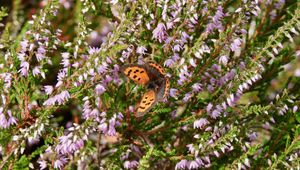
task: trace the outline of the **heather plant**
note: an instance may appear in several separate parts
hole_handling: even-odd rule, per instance
[[[15,0],[0,2],[0,145],[0,169],[197,169],[300,169],[300,163],[300,27],[300,2],[295,0],[226,0],[221,1],[189,0],[158,0],[154,1],[118,0],[105,1],[95,0],[43,0],[29,1]],[[122,72],[122,68],[129,64],[145,65],[151,61],[163,66],[170,83],[166,98],[156,104],[141,118],[136,117],[137,106],[147,89],[129,80]]]

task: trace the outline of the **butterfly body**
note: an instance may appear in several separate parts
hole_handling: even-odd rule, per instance
[[[138,106],[136,115],[137,117],[141,117],[151,109],[157,102],[162,101],[165,97],[166,99],[169,89],[169,79],[165,76],[165,72],[163,68],[159,65],[153,62],[151,62],[143,65],[131,64],[124,66],[122,71],[128,78],[132,80],[137,84],[145,86],[148,90],[143,94],[142,99]]]

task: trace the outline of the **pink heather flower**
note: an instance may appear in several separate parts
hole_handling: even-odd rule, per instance
[[[103,87],[99,89],[100,91],[104,90],[105,92],[105,90],[104,86],[107,86],[113,79],[110,75],[106,75],[105,78],[100,82],[104,85],[99,84],[99,85]],[[113,76],[116,78],[119,78],[115,76],[117,75],[115,75]],[[98,85],[95,87],[97,88]],[[103,93],[102,91],[101,95]]]
[[[20,75],[27,77],[28,76],[29,64],[28,62],[24,61],[23,60],[20,66],[21,66],[21,68],[18,72],[22,74]]]
[[[202,159],[205,161],[210,164],[211,162],[209,157],[207,156],[206,156]]]
[[[208,120],[204,118],[200,118],[200,119],[195,121],[193,126],[195,130],[197,128],[203,129],[201,128],[204,128],[208,123],[209,125],[209,121]]]
[[[214,151],[213,153],[214,153],[216,157],[220,157],[220,155],[218,151]]]
[[[246,158],[244,162],[245,165],[250,168],[251,167],[250,162],[248,158]]]
[[[65,163],[66,164],[67,163],[67,159],[63,157],[61,157],[55,161],[54,164],[54,168],[61,169],[59,170],[63,169]]]
[[[221,64],[225,66],[227,65],[228,61],[228,56],[224,55],[222,56],[220,56],[219,60],[219,64]]]
[[[297,59],[300,59],[300,50],[298,50],[295,52],[295,56],[296,54]]]
[[[8,122],[8,126],[12,125],[16,125],[17,123],[17,119],[16,118],[12,116],[12,114],[10,110],[7,111],[7,112],[9,116]]]
[[[62,4],[63,5],[65,9],[69,9],[71,6],[71,4],[69,0],[59,0],[60,4]]]
[[[125,161],[123,164],[124,168],[126,169],[130,169],[131,168],[130,165],[130,161]]]
[[[223,13],[223,9],[222,6],[218,6],[217,12],[216,12],[215,16],[212,17],[212,22],[208,24],[206,28],[206,32],[210,33],[216,29],[220,31],[222,31],[224,28],[222,24],[221,19],[226,15]]]
[[[168,59],[164,62],[164,66],[169,67],[171,67],[175,64],[174,60],[170,59]]]
[[[279,0],[278,2],[274,4],[274,5],[276,9],[280,9],[284,6],[285,2],[285,0]]]
[[[210,117],[214,119],[218,118],[221,114],[221,112],[220,111],[216,109],[215,111],[214,109],[210,115]]]
[[[47,95],[48,95],[52,94],[53,90],[53,86],[49,85],[45,85],[47,86],[44,86],[44,90]]]
[[[194,148],[193,144],[187,144],[189,145],[185,145],[187,146],[190,153],[193,154],[195,152],[195,148]]]
[[[95,108],[96,109],[93,109],[90,113],[90,118],[94,118],[97,119],[100,115],[100,114],[99,110]]]
[[[194,67],[198,66],[197,65],[196,62],[194,58],[191,58],[190,60],[190,64]]]
[[[185,169],[187,167],[188,161],[186,160],[182,160],[176,164],[175,168],[176,170],[181,169]]]
[[[134,107],[133,106],[129,106],[129,109],[128,109],[130,113],[133,113],[134,111]]]
[[[48,99],[42,104],[46,106],[55,105],[56,99],[55,97],[52,97]]]
[[[238,48],[239,49],[242,43],[242,40],[240,38],[236,38],[230,46],[231,51],[235,52]]]
[[[9,124],[4,114],[1,112],[0,115],[0,127],[5,128],[9,127]]]
[[[254,132],[249,135],[248,136],[250,140],[251,141],[255,141],[253,140],[257,139],[257,135],[256,132]]]
[[[45,48],[43,46],[39,46],[39,49],[38,47],[37,51],[36,55],[35,55],[38,62],[39,62],[45,58],[46,58],[45,54],[46,52]]]
[[[45,54],[46,52],[45,47],[43,46],[39,46],[39,49],[38,47],[37,52],[41,54]]]
[[[100,48],[94,47],[89,47],[88,53],[90,54],[88,55],[92,55],[97,54],[102,50]]]
[[[125,161],[123,164],[124,168],[127,169],[132,169],[136,168],[139,164],[138,162],[134,160],[135,161]]]
[[[189,38],[190,40],[190,36],[184,31],[180,34],[182,34],[181,39],[181,40],[183,43],[187,43],[188,41]]]
[[[269,130],[271,127],[269,122],[265,122],[262,126],[264,129]]]
[[[116,135],[116,131],[114,126],[110,125],[109,126],[109,130],[108,128],[107,135],[110,136],[115,136]]]
[[[41,66],[38,66],[34,67],[34,69],[32,71],[33,76],[35,77],[39,75],[39,73],[42,77],[43,78],[45,79],[45,73],[41,71]]]
[[[57,101],[59,105],[63,104],[64,102],[69,101],[67,100],[71,97],[70,96],[69,92],[65,90],[66,91],[63,91],[59,94],[57,96]]]
[[[27,50],[28,44],[28,40],[24,40],[20,42],[20,44],[22,52],[28,51]]]
[[[118,120],[122,121],[124,117],[122,113],[120,111],[117,115]]]
[[[104,86],[100,84],[96,85],[95,89],[95,93],[98,95],[99,95],[103,94],[106,90]]]
[[[298,106],[294,106],[293,109],[293,113],[296,113],[298,109]]]
[[[209,103],[206,108],[206,111],[209,112],[210,112],[213,106],[211,103]]]
[[[62,67],[66,67],[70,66],[70,62],[69,57],[70,54],[66,52],[65,52],[63,53],[62,54],[62,59],[63,57],[61,64],[64,66]]]
[[[108,130],[108,126],[107,123],[102,123],[99,125],[99,129],[102,133],[106,134]]]
[[[182,48],[181,45],[177,44],[176,45],[175,44],[173,48],[172,48],[174,52],[178,52],[181,51]]]
[[[17,58],[21,61],[25,61],[25,55],[27,54],[23,53],[18,53]]]
[[[195,161],[191,161],[189,165],[189,170],[194,169],[198,169],[199,167],[198,163]]]
[[[199,158],[195,158],[197,159],[195,160],[198,164],[199,166],[203,166],[204,165],[203,161]]]
[[[135,168],[140,164],[138,162],[134,160],[133,162],[132,160],[130,164],[131,168]]]
[[[105,74],[107,72],[108,68],[108,64],[105,62],[104,62],[97,68],[97,72],[100,74]]]
[[[196,83],[192,85],[193,92],[199,93],[198,92],[202,91],[202,88],[200,83]]]
[[[166,40],[167,38],[167,34],[165,25],[163,23],[159,23],[155,29],[154,29],[152,33],[153,33],[153,34],[152,38],[158,40],[160,43]]]
[[[55,151],[59,154],[66,154],[71,155],[76,151],[81,149],[84,145],[84,141],[81,139],[79,139],[75,141],[71,139],[70,138],[69,134],[68,136],[63,136],[59,137],[60,143],[56,146]]]
[[[139,46],[141,47],[138,47],[136,51],[138,54],[145,55],[145,53],[147,50],[148,49],[143,46]]]
[[[60,105],[67,101],[69,101],[67,100],[71,97],[68,91],[64,90],[66,91],[62,91],[61,93],[54,96],[50,98],[43,103],[43,105],[55,105],[56,101],[58,104],[59,105]]]
[[[173,88],[171,88],[170,91],[170,96],[174,98],[176,98],[178,93],[178,90]]]
[[[36,56],[37,61],[40,61],[44,59],[45,57],[45,55],[40,53],[37,53]]]
[[[44,160],[40,160],[42,161],[38,161],[39,166],[41,170],[48,168],[47,167],[47,162]]]
[[[187,102],[192,96],[192,93],[190,92],[188,93],[186,93],[183,99],[183,102]]]
[[[57,80],[60,81],[62,81],[67,75],[67,74],[66,70],[60,70],[60,71],[57,76]]]

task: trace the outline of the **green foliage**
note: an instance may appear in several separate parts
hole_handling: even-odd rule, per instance
[[[2,7],[1,6],[0,13],[0,21],[2,21],[4,17],[8,16],[7,9],[8,8]]]
[[[15,164],[14,163],[13,170],[21,170],[19,169],[29,170],[29,163],[30,163],[27,157],[27,156],[24,155],[21,157],[20,158]]]

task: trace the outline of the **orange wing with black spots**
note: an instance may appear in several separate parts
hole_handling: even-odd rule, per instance
[[[144,85],[146,85],[150,80],[150,78],[148,74],[147,75],[147,71],[144,67],[135,65],[127,65],[129,66],[125,66],[123,70],[123,73],[137,84]]]
[[[159,65],[158,64],[153,62],[149,62],[149,66],[153,67],[154,68],[159,71],[159,73],[163,75],[164,77],[165,73],[164,68]]]
[[[141,117],[146,113],[153,107],[156,102],[156,94],[154,90],[150,90],[148,91],[144,94],[140,103],[137,110],[137,115],[135,116],[140,117]]]
[[[165,86],[163,98],[166,98],[168,95],[170,87],[170,82],[169,78],[166,77]]]

